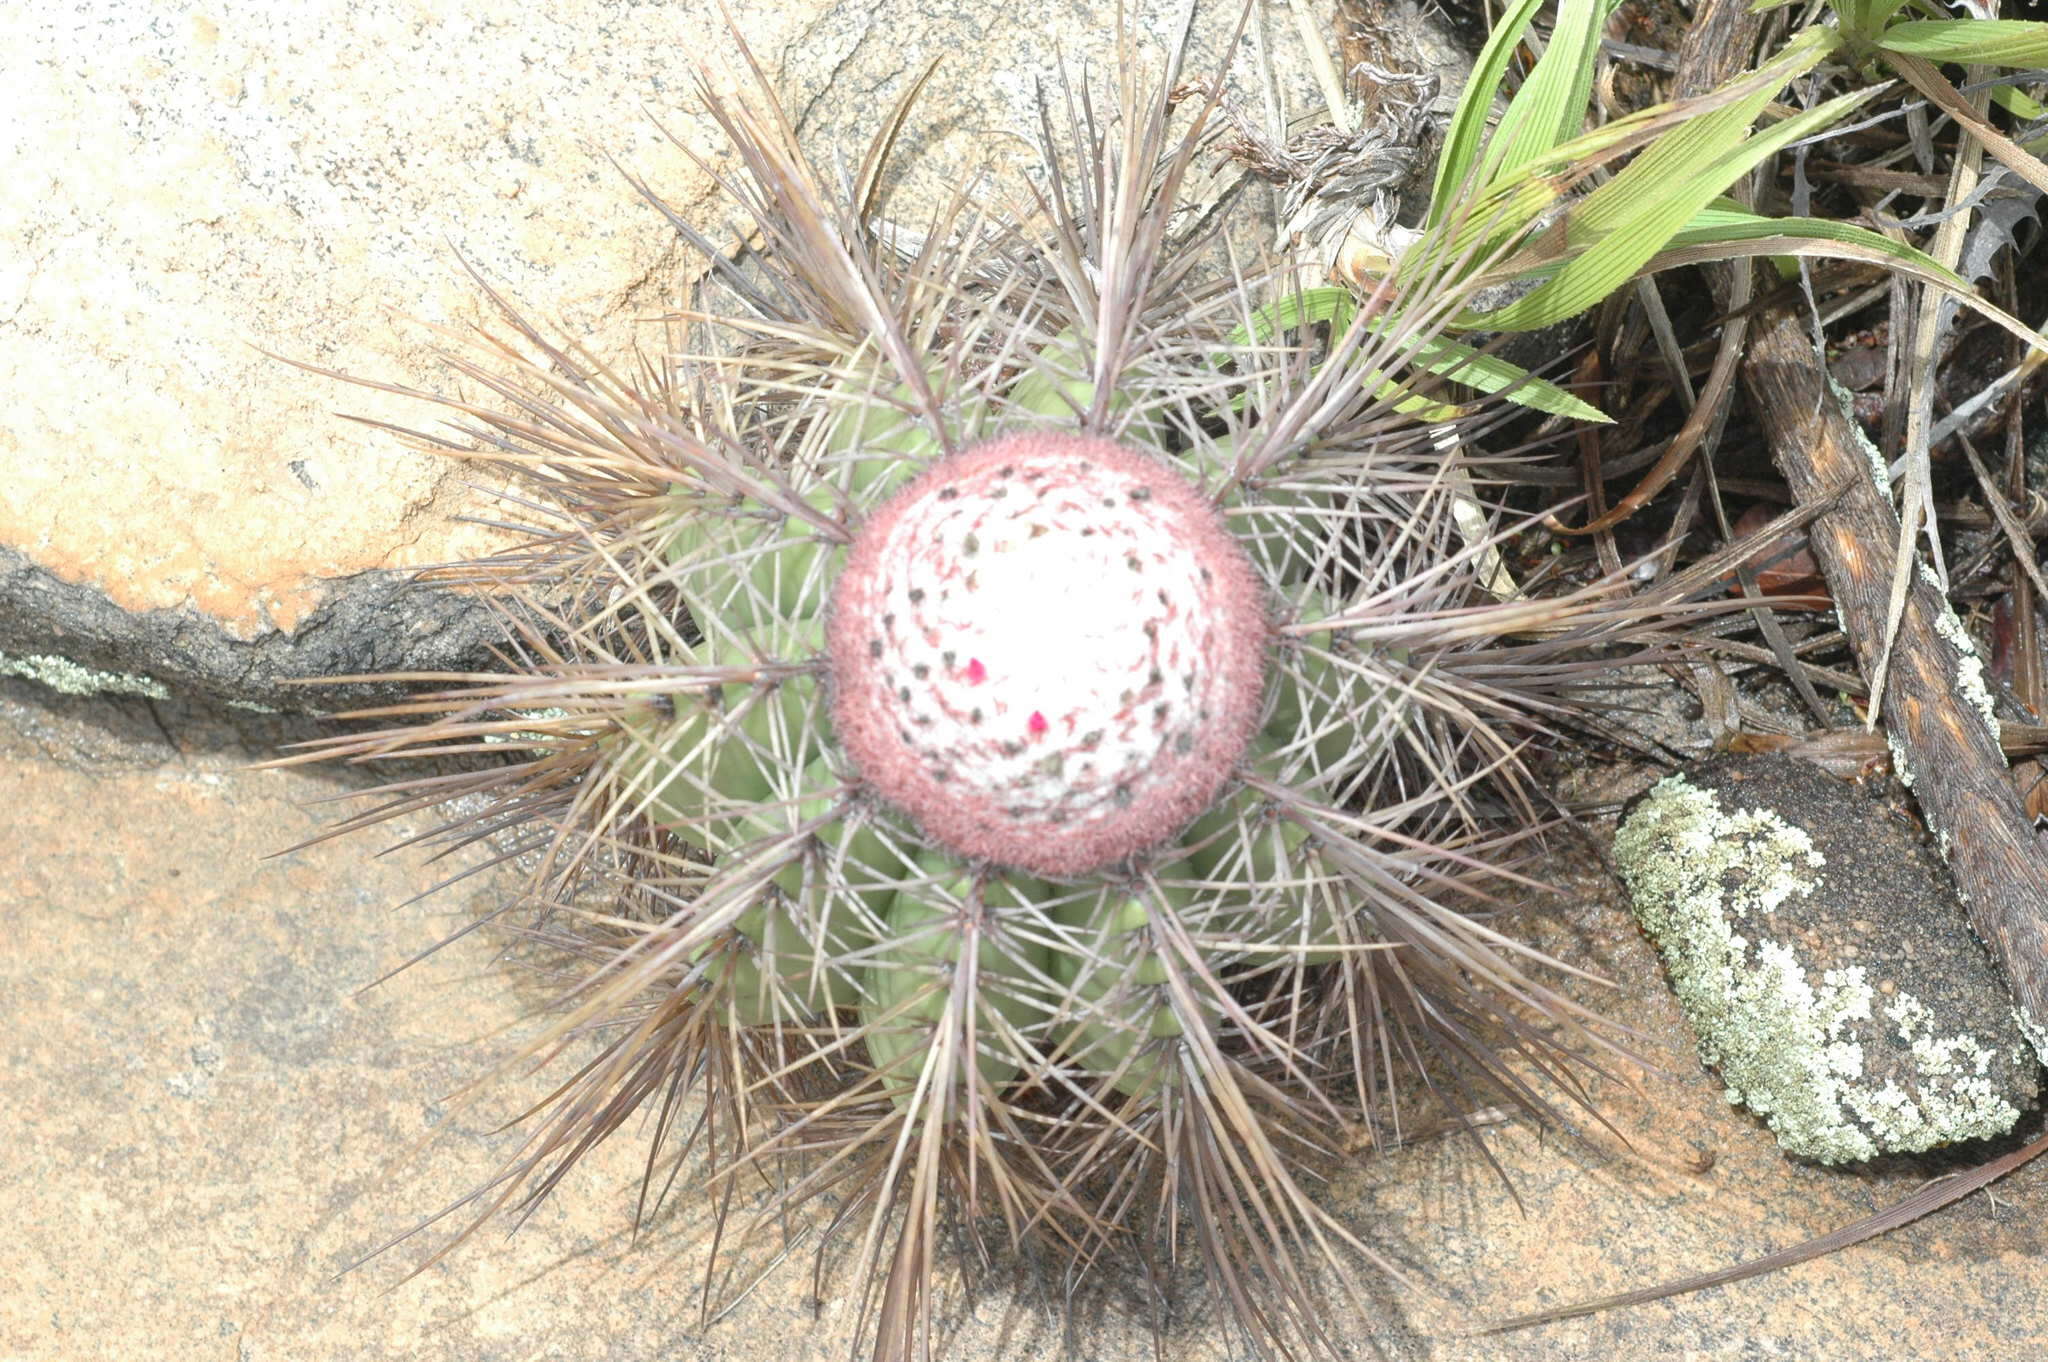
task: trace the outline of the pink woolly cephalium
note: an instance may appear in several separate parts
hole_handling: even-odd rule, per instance
[[[1309,1192],[1332,1152],[1394,1128],[1397,1075],[1416,1073],[1452,1105],[1485,1091],[1540,1109],[1531,1080],[1600,1042],[1581,1009],[1524,971],[1532,955],[1472,914],[1532,809],[1518,773],[1522,734],[1569,711],[1569,683],[1640,631],[1639,613],[1587,594],[1543,602],[1502,591],[1439,385],[1420,425],[1402,361],[1464,300],[1455,293],[1335,337],[1273,331],[1295,271],[1225,266],[1220,213],[1190,212],[1180,198],[1216,99],[1142,87],[1129,61],[1113,115],[1069,99],[1070,162],[1052,151],[1023,211],[966,196],[915,235],[877,215],[888,133],[844,192],[825,185],[779,112],[709,100],[744,168],[726,187],[763,244],[743,270],[676,221],[712,268],[678,350],[617,371],[523,324],[453,365],[499,397],[430,445],[515,468],[548,518],[516,549],[453,573],[508,593],[519,633],[503,677],[461,677],[382,713],[405,723],[318,743],[310,758],[494,752],[481,770],[385,785],[385,802],[345,827],[476,795],[443,839],[511,838],[534,859],[535,934],[587,965],[534,1054],[575,1035],[595,1044],[473,1207],[476,1219],[529,1206],[637,1111],[656,1112],[645,1215],[671,1187],[705,1188],[724,1216],[742,1176],[765,1178],[775,1197],[758,1223],[723,1228],[717,1254],[772,1257],[799,1212],[853,1249],[866,1335],[881,1358],[929,1354],[941,1229],[1062,1266],[1073,1286],[1167,1263],[1188,1244],[1255,1349],[1325,1351],[1331,1344],[1318,1294],[1373,1252]]]

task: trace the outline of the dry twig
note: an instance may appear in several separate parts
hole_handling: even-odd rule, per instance
[[[2024,1029],[2037,1050],[2048,1051],[2048,853],[2026,816],[2010,781],[1975,654],[1941,591],[1929,574],[1916,574],[1909,587],[1893,647],[1893,677],[1880,708],[1903,778],[1911,780],[1923,814],[1941,843],[1974,927],[2004,965]],[[1874,454],[1825,382],[1825,369],[1801,318],[1788,305],[1768,308],[1754,322],[1744,376],[1781,470],[1801,503],[1826,494],[1854,475],[1854,484],[1812,527],[1810,541],[1858,660],[1868,671],[1883,644],[1889,583],[1882,550],[1897,542],[1899,519],[1875,479]]]

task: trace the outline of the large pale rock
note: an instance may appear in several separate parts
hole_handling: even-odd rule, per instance
[[[496,1126],[548,1090],[551,1076],[521,1073],[469,1100],[462,1091],[544,997],[544,986],[480,932],[382,983],[376,982],[514,888],[502,871],[411,907],[393,908],[460,867],[412,853],[371,858],[375,838],[324,843],[263,859],[320,831],[323,815],[306,804],[344,788],[322,774],[238,769],[240,754],[211,756],[173,703],[70,701],[0,678],[0,1143],[0,1358],[274,1362],[705,1359],[757,1362],[846,1359],[856,1310],[844,1292],[813,1301],[807,1242],[729,1316],[707,1326],[695,1306],[708,1241],[704,1199],[690,1182],[635,1247],[626,1234],[646,1133],[637,1123],[586,1161],[514,1236],[495,1228],[406,1281],[442,1239],[437,1232],[363,1259],[475,1185],[519,1139]],[[1584,1143],[1511,1120],[1485,1133],[1513,1195],[1470,1140],[1426,1135],[1385,1158],[1362,1153],[1322,1195],[1338,1216],[1412,1275],[1407,1290],[1369,1278],[1362,1302],[1332,1308],[1327,1327],[1350,1355],[1412,1362],[1553,1362],[1557,1358],[1836,1359],[1888,1357],[2004,1362],[2048,1349],[2040,1303],[2048,1289],[2048,1164],[1879,1241],[1767,1279],[1498,1338],[1469,1332],[1503,1313],[1661,1281],[1799,1241],[1906,1195],[1941,1165],[1911,1161],[1849,1177],[1793,1163],[1688,1060],[1692,1044],[1646,944],[1590,859],[1542,871],[1571,890],[1563,911],[1510,914],[1498,925],[1622,982],[1584,997],[1630,1027],[1670,1078],[1619,1065],[1589,1087],[1614,1133],[1586,1121]],[[943,1342],[953,1362],[1142,1361],[1156,1355],[1141,1323],[1093,1318],[1065,1345],[1050,1300],[1004,1262],[970,1304],[947,1294]],[[1184,1291],[1167,1315],[1166,1354],[1201,1362],[1243,1357],[1211,1301]]]
[[[478,603],[393,590],[411,569],[488,549],[497,532],[458,519],[491,511],[468,470],[336,417],[337,410],[407,425],[439,420],[419,403],[307,375],[261,350],[363,377],[459,394],[464,384],[432,360],[437,327],[461,330],[490,316],[461,260],[539,320],[616,357],[657,336],[644,322],[681,302],[700,267],[608,159],[632,170],[715,241],[732,241],[727,209],[685,150],[728,167],[695,82],[738,91],[750,81],[713,0],[635,8],[589,0],[523,10],[488,1],[329,0],[237,7],[88,0],[72,6],[16,5],[0,14],[0,167],[0,391],[0,650],[10,671],[43,677],[54,665],[264,704],[307,705],[281,678],[385,667],[466,666],[499,626]],[[740,29],[809,145],[850,167],[896,100],[933,58],[944,58],[903,144],[903,215],[1022,155],[1042,81],[1057,90],[1061,62],[1103,84],[1116,68],[1116,24],[1098,5],[967,0],[798,0],[734,7]],[[1315,87],[1286,8],[1262,6],[1258,19],[1286,111],[1309,109]],[[1204,5],[1189,70],[1209,70],[1223,57],[1239,7]],[[1154,61],[1181,5],[1138,6],[1137,51]]]

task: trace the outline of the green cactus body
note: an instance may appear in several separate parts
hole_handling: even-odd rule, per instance
[[[869,367],[860,367],[832,387],[833,410],[820,423],[824,432],[817,478],[843,489],[851,500],[870,506],[908,481],[924,463],[938,456],[943,447],[929,423],[915,411],[916,396],[907,384],[883,382]],[[947,429],[957,443],[972,443],[981,439],[989,424],[989,404],[979,394],[967,394],[948,411]],[[933,391],[945,391],[946,374],[936,369],[924,375]]]
[[[1171,1001],[1151,925],[1162,907],[1178,914],[1193,938],[1254,969],[1278,959],[1325,965],[1342,954],[1305,825],[1279,817],[1249,790],[1227,795],[1179,826],[1169,841],[1191,850],[1159,871],[1157,899],[1111,886],[1065,890],[1016,869],[994,872],[976,855],[931,845],[908,867],[867,821],[849,836],[826,794],[791,799],[785,769],[802,768],[796,790],[828,790],[839,784],[822,754],[833,745],[832,718],[805,663],[830,654],[825,621],[830,572],[844,565],[844,549],[763,514],[704,514],[674,526],[667,556],[689,571],[688,600],[750,606],[706,621],[709,665],[730,669],[789,668],[770,686],[730,681],[677,701],[674,717],[658,721],[652,709],[628,712],[630,789],[649,794],[649,813],[716,855],[817,822],[816,844],[791,856],[763,885],[761,900],[738,915],[727,983],[741,1025],[804,1024],[838,1008],[856,1016],[870,1060],[899,1102],[916,1086],[908,1070],[931,1047],[934,1027],[964,1017],[950,991],[963,972],[959,915],[1001,908],[987,923],[1039,921],[1037,932],[977,929],[975,1013],[980,1081],[996,1087],[1017,1079],[1037,1053],[1057,1052],[1129,1097],[1149,1091],[1168,1071],[1162,1060],[1188,1023]],[[1353,672],[1334,662],[1323,635],[1278,673],[1263,723],[1242,753],[1245,768],[1278,780],[1289,748],[1303,751],[1326,783],[1357,764],[1357,727],[1376,727],[1383,716]],[[831,416],[807,502],[828,515],[902,488],[935,451],[935,441],[903,411],[904,392]],[[1005,411],[1035,420],[1093,400],[1087,380],[1052,376],[1079,363],[1079,344],[1069,335],[1020,378]],[[1033,769],[1061,778],[1095,751],[1084,735],[1078,747],[1046,754]],[[1118,693],[1119,713],[1160,692],[1157,668]],[[1329,609],[1320,590],[1298,586],[1296,612],[1311,618]],[[980,667],[967,648],[939,651],[937,666]],[[1266,578],[1301,577],[1306,559]],[[1028,520],[1022,538],[1039,534],[1050,521]],[[1053,1036],[1044,1031],[1054,1014],[1066,1016]]]
[[[1338,563],[1341,545],[1332,538],[1332,510],[1340,499],[1333,493],[1288,485],[1287,464],[1242,481],[1237,474],[1238,440],[1227,435],[1200,449],[1191,460],[1191,468],[1200,483],[1217,493],[1221,507],[1232,522],[1233,531],[1269,581],[1282,588],[1315,581]]]
[[[1022,1060],[1006,1035],[1041,1031],[1047,1015],[1044,984],[1051,961],[1050,947],[1033,933],[1012,929],[973,874],[941,855],[926,853],[918,865],[932,879],[922,892],[900,892],[888,917],[889,941],[871,954],[860,1003],[860,1019],[871,1058],[887,1092],[899,1103],[911,1101],[924,1058],[934,1047],[938,1027],[949,1026],[963,1047],[973,1033],[980,1081],[997,1088],[1018,1076]],[[965,941],[977,942],[969,990]]]
[[[1141,1098],[1161,1081],[1169,1053],[1151,1041],[1170,1041],[1184,1034],[1184,1024],[1167,989],[1168,970],[1152,928],[1159,911],[1184,912],[1197,896],[1192,890],[1162,887],[1157,901],[1147,892],[1108,887],[1082,901],[1055,907],[1052,917],[1071,932],[1072,948],[1054,952],[1053,974],[1067,990],[1069,1009],[1079,1017],[1065,1025],[1061,1039],[1066,1054],[1085,1071],[1108,1076],[1115,1091]],[[1163,875],[1193,869],[1182,864],[1164,869]]]
[[[802,920],[789,901],[778,899],[753,906],[735,923],[736,947],[725,979],[737,1022],[745,1027],[812,1022],[832,1009],[855,1007],[863,998],[860,978],[843,962],[873,937],[841,911],[820,919]]]
[[[735,813],[778,796],[779,773],[805,768],[829,738],[829,722],[818,715],[818,683],[815,676],[797,670],[766,684],[743,679],[677,695],[666,704],[637,704],[619,716],[620,764],[629,793],[644,804],[654,823],[680,829],[711,851],[738,844],[730,825]],[[818,629],[799,627],[785,637],[780,648],[761,648],[751,636],[733,640],[714,650],[714,666],[751,672],[792,656],[792,651],[815,646]]]
[[[792,803],[767,806],[733,824],[738,839],[785,837],[804,827],[816,828],[802,854],[774,874],[772,882],[786,896],[820,909],[840,900],[860,902],[870,920],[884,916],[906,871],[903,861],[880,832],[880,819],[852,817],[829,763],[819,759],[806,769],[801,787],[817,792]]]
[[[1190,828],[1185,839],[1191,850],[1183,864],[1194,879],[1218,887],[1208,912],[1201,918],[1201,935],[1216,948],[1256,961],[1294,960],[1306,964],[1328,964],[1344,955],[1328,890],[1329,876],[1313,846],[1307,825],[1285,816],[1272,802],[1247,790],[1217,807]]]
[[[1092,370],[1092,346],[1072,328],[1058,334],[1033,356],[1031,367],[1016,382],[1003,409],[1002,429],[1011,431],[1070,426],[1076,415],[1090,412],[1095,402],[1097,389]],[[1171,430],[1162,410],[1155,408],[1134,414],[1135,395],[1151,388],[1142,375],[1122,375],[1107,407],[1112,426],[1128,416],[1118,433],[1121,441],[1158,449],[1168,448]]]
[[[812,617],[822,605],[844,551],[816,523],[755,497],[695,493],[680,485],[671,490],[675,511],[667,520],[665,559],[686,572],[685,596],[700,624],[741,630],[777,627]],[[823,518],[836,522],[850,510],[857,514],[889,495],[941,450],[929,427],[908,408],[913,394],[901,383],[879,396],[872,371],[859,368],[834,386],[832,412],[820,422],[824,434],[810,466],[795,469],[796,498]],[[982,405],[973,403],[958,415],[959,435],[972,440],[986,421]]]
[[[679,490],[672,494],[679,509],[665,552],[668,562],[686,572],[685,593],[693,615],[703,622],[717,621],[720,628],[739,630],[773,628],[805,619],[815,612],[843,547],[823,537],[812,522],[751,498],[713,503]],[[814,489],[802,494],[803,503],[827,517],[836,514],[842,498],[835,489]]]
[[[1373,682],[1344,660],[1347,654],[1356,657],[1356,649],[1335,630],[1294,639],[1297,655],[1293,665],[1284,669],[1265,732],[1302,745],[1312,760],[1310,783],[1338,797],[1346,793],[1353,777],[1370,765],[1398,725],[1403,697],[1396,691]],[[1405,650],[1389,649],[1385,655],[1396,663],[1406,661]]]
[[[1388,378],[1281,330],[1234,342],[1246,319],[1300,294],[1293,270],[1215,272],[1175,195],[1204,142],[1165,123],[1204,104],[1131,88],[1115,101],[1115,136],[1086,102],[1072,109],[1089,174],[1074,176],[1049,149],[1042,221],[965,203],[909,252],[884,228],[876,192],[835,204],[781,122],[720,105],[764,240],[759,288],[716,261],[740,306],[703,322],[718,344],[623,378],[568,347],[505,352],[569,411],[458,409],[559,512],[499,565],[536,609],[514,677],[452,677],[417,745],[508,750],[472,787],[394,784],[401,809],[472,791],[550,827],[533,901],[610,904],[550,933],[599,963],[570,993],[550,1043],[624,1037],[548,1101],[544,1131],[489,1200],[538,1194],[654,1092],[700,1095],[712,1183],[776,1188],[757,1232],[827,1192],[870,1226],[860,1262],[889,1265],[866,1305],[898,1357],[927,1318],[933,1235],[949,1206],[1066,1254],[1077,1273],[1173,1218],[1132,1209],[1175,1195],[1253,1338],[1312,1340],[1322,1327],[1295,1250],[1358,1241],[1315,1208],[1296,1171],[1378,1122],[1397,1060],[1441,1053],[1489,1090],[1529,1102],[1527,1072],[1474,1040],[1496,1027],[1551,1073],[1584,1038],[1583,1010],[1550,991],[1459,906],[1492,829],[1471,784],[1514,785],[1516,744],[1490,729],[1534,708],[1553,720],[1578,666],[1544,669],[1565,647],[1487,651],[1531,624],[1484,589],[1440,432],[1402,424]],[[1592,592],[1545,619],[1572,626],[1619,605],[1640,633],[1643,610]],[[408,747],[385,732],[333,741],[330,754],[384,758]],[[1237,1266],[1255,1259],[1276,1297],[1251,1301]],[[1453,296],[1438,315],[1398,321],[1412,340],[1465,304]]]
[[[906,869],[868,823],[849,838],[829,819],[815,849],[784,864],[733,928],[745,943],[732,968],[731,986],[745,1025],[807,1022],[833,1007],[858,1011],[874,1064],[886,1071],[929,1044],[929,1029],[948,1012],[939,972],[959,962],[941,923],[974,893],[1023,894],[1020,911],[1054,896],[1051,886],[1013,871],[992,878],[975,856],[928,849],[909,876],[932,881],[920,891],[893,888]],[[630,713],[622,726],[634,738],[630,789],[651,792],[650,813],[716,854],[825,816],[829,800],[789,801],[781,770],[808,765],[798,789],[823,789],[835,783],[820,754],[833,744],[832,720],[811,672],[798,667],[765,688],[734,681],[677,701],[675,717],[656,723],[651,711]],[[1279,959],[1317,966],[1342,957],[1333,903],[1305,824],[1277,816],[1268,801],[1245,790],[1217,800],[1177,831],[1188,856],[1161,873],[1162,892],[1199,938],[1252,969]],[[984,939],[977,972],[990,1003],[1017,1030],[1059,1006],[1019,982],[1031,965],[1068,990],[1067,1011],[1080,1013],[1059,1038],[1069,1059],[1132,1094],[1159,1080],[1151,1059],[1131,1067],[1140,1042],[1178,1037],[1185,1023],[1165,999],[1146,899],[1104,890],[1064,896],[1046,916],[1048,930],[1087,942],[1087,951],[1014,952]],[[691,599],[766,604],[780,616],[751,613],[708,623],[722,641],[707,649],[712,666],[737,669],[810,662],[826,652],[824,573],[843,549],[784,529],[773,545],[723,561],[707,549],[716,533],[768,535],[747,517],[713,516],[677,525],[668,552],[679,563],[699,553]],[[1276,672],[1263,724],[1243,754],[1244,768],[1276,781],[1306,760],[1313,784],[1334,789],[1366,761],[1398,707],[1336,658],[1344,644],[1327,632],[1295,640],[1296,662]],[[899,407],[900,392],[890,401],[848,408],[832,419],[819,469],[829,483],[804,494],[820,510],[905,485],[935,445]],[[1090,399],[1080,379],[1062,386],[1037,367],[1017,382],[1016,401],[1034,416]],[[977,1060],[985,1083],[1009,1082],[1025,1063],[985,1045]],[[1331,612],[1320,589],[1295,586],[1295,614],[1313,620]],[[1301,579],[1309,564],[1297,556],[1267,580]],[[1080,757],[1072,751],[1047,755],[1039,768],[1057,771]]]
[[[728,973],[728,985],[740,1024],[754,1026],[813,1021],[834,1008],[852,1008],[863,1001],[861,957],[890,917],[906,868],[872,818],[846,817],[846,799],[827,761],[818,760],[805,769],[799,788],[815,792],[793,802],[764,805],[730,823],[733,840],[741,844],[788,838],[812,829],[753,904],[736,917],[731,930],[741,941]]]

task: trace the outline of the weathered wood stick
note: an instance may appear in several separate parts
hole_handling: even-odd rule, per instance
[[[2034,830],[2009,777],[1982,665],[1939,586],[1923,568],[1911,584],[1880,709],[1900,777],[1910,783],[1966,904],[1971,923],[2005,968],[2023,1032],[2048,1061],[2048,844]],[[1831,389],[1808,327],[1793,304],[1767,306],[1752,322],[1743,377],[1780,469],[1801,505],[1824,498],[1850,480],[1850,487],[1810,526],[1810,543],[1857,659],[1868,676],[1883,644],[1891,571],[1890,550],[1898,541],[1898,520],[1881,482],[1883,463]]]

